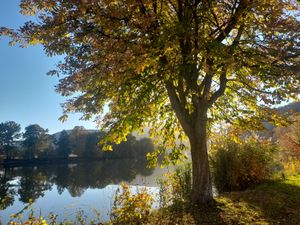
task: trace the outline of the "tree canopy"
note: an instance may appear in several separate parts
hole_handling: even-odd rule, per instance
[[[26,148],[25,157],[26,157],[30,159],[34,158],[39,154],[43,153],[45,151],[49,148],[51,144],[49,135],[46,133],[48,133],[48,129],[43,128],[37,124],[32,124],[34,125],[30,125],[25,128],[25,132],[23,135],[24,140],[21,144]]]
[[[38,16],[36,22],[29,21],[17,31],[1,28],[2,34],[12,36],[12,42],[18,42],[22,45],[41,43],[48,55],[65,55],[65,60],[58,65],[58,70],[49,71],[53,75],[59,75],[61,79],[56,90],[66,96],[70,96],[70,100],[64,105],[65,113],[76,111],[82,112],[85,120],[96,114],[102,127],[109,131],[104,143],[123,141],[131,131],[149,128],[152,135],[159,137],[161,144],[173,150],[168,159],[178,161],[185,146],[181,141],[187,136],[191,146],[193,170],[193,197],[196,202],[204,202],[211,199],[211,184],[207,159],[206,135],[212,121],[225,120],[255,127],[259,126],[262,118],[274,120],[277,115],[269,113],[266,107],[298,96],[300,79],[299,7],[295,0],[229,0],[223,1],[189,0],[76,0],[72,1],[58,0],[22,0],[20,5],[22,14]],[[105,113],[104,119],[100,120],[106,103],[109,107],[109,111]]]
[[[21,132],[21,128],[20,125],[13,121],[6,121],[8,122],[4,122],[0,123],[0,149],[1,149],[5,152],[6,156],[6,158],[10,158],[10,150],[12,150],[15,142],[21,135],[20,130]]]

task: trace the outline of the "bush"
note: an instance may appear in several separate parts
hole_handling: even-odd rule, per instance
[[[113,206],[111,216],[112,214],[112,220],[111,224],[123,225],[133,225],[144,224],[148,222],[149,216],[153,202],[153,199],[150,193],[148,193],[146,189],[139,190],[137,194],[132,194],[127,184],[121,184],[121,190],[117,191]]]
[[[283,169],[282,174],[285,178],[285,176],[290,176],[300,174],[300,159],[293,157],[287,157],[283,158],[282,156],[281,160],[282,166],[283,164]]]
[[[162,207],[166,207],[172,205],[174,206],[179,205],[185,205],[181,203],[188,203],[190,199],[191,187],[191,165],[192,164],[188,163],[179,167],[173,172],[165,174],[163,179],[159,180],[160,190],[160,206]]]
[[[239,190],[245,189],[254,184],[261,183],[263,180],[270,179],[272,175],[272,169],[275,165],[274,160],[274,154],[276,147],[270,143],[256,140],[251,138],[241,143],[237,143],[231,140],[226,139],[212,146],[211,160],[214,183],[219,192]]]

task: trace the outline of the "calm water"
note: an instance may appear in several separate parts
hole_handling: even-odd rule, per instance
[[[38,215],[40,213],[47,215],[52,212],[58,215],[58,220],[71,219],[76,219],[76,212],[83,210],[88,218],[95,217],[94,213],[94,209],[101,213],[101,220],[108,220],[113,201],[114,195],[121,182],[127,182],[134,193],[140,188],[146,186],[153,194],[157,198],[159,190],[156,183],[157,178],[161,176],[163,172],[161,169],[150,169],[146,168],[146,162],[126,159],[127,160],[111,160],[100,162],[96,162],[77,164],[71,164],[51,165],[35,167],[0,169],[0,220],[5,225],[10,219],[9,215],[20,211],[27,205],[30,200],[34,201],[33,206]],[[153,207],[158,207],[157,202]]]

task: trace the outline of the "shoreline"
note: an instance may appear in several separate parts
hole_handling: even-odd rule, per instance
[[[0,167],[5,168],[23,167],[40,166],[44,165],[61,164],[80,163],[92,162],[101,161],[111,160],[128,159],[134,159],[132,158],[121,158],[123,157],[117,158],[105,158],[102,157],[98,158],[71,158],[65,159],[61,158],[43,159],[5,159],[0,163]]]

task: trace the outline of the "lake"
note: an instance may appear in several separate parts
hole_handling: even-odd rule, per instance
[[[16,213],[23,209],[32,200],[34,211],[38,214],[47,215],[52,212],[58,215],[58,221],[63,221],[64,219],[75,220],[77,211],[84,210],[86,218],[91,218],[95,217],[94,211],[99,212],[101,219],[105,221],[109,220],[110,211],[113,204],[114,195],[119,187],[120,183],[125,182],[129,184],[132,191],[135,192],[142,187],[146,187],[153,195],[157,199],[153,206],[158,208],[158,199],[159,189],[156,180],[167,170],[158,168],[154,169],[146,168],[146,160],[123,159],[121,160],[110,160],[76,164],[71,164],[49,165],[34,167],[24,167],[0,169],[0,219],[3,224],[7,224],[12,213]]]

